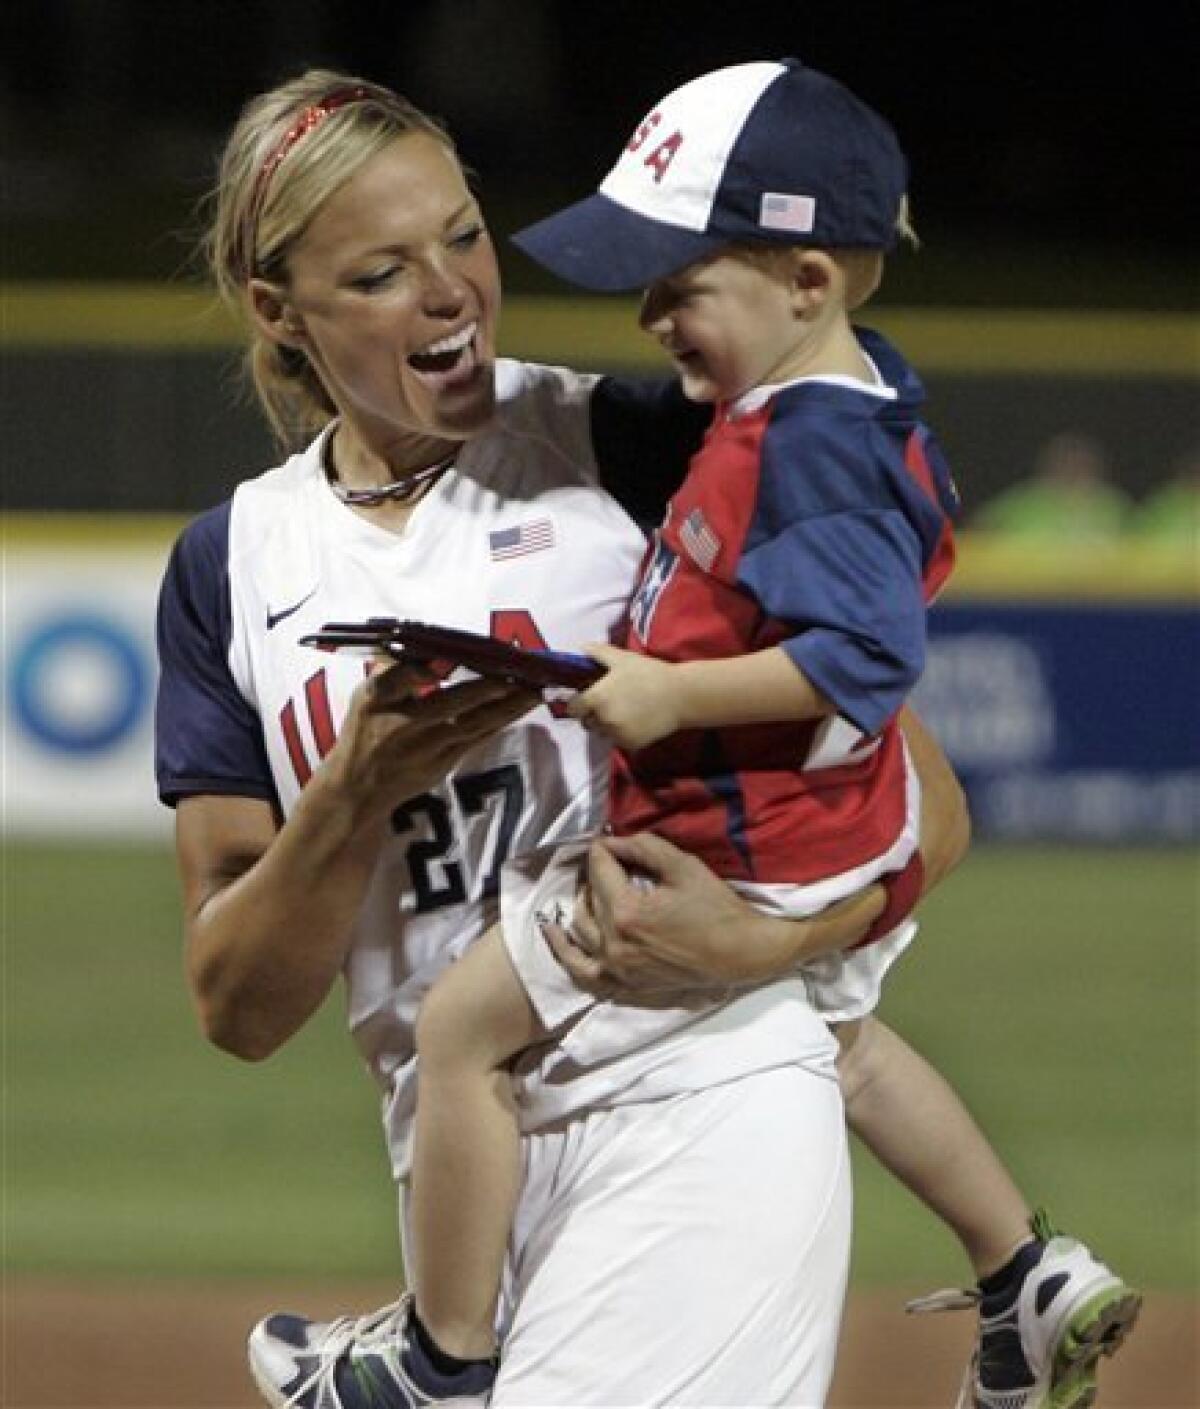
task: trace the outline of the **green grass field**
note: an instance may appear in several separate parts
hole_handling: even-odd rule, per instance
[[[163,851],[8,845],[4,855],[4,1251],[9,1273],[387,1277],[396,1271],[395,1215],[373,1090],[343,1029],[340,995],[288,1049],[262,1066],[244,1067],[203,1044],[184,992],[173,862]],[[1197,939],[1200,934],[1200,883],[1193,853],[1131,850],[1000,849],[981,846],[927,908],[923,935],[891,981],[883,1014],[956,1082],[1032,1196],[1142,1284],[1193,1288],[1197,1279]],[[855,1274],[858,1284],[952,1282],[966,1271],[952,1239],[900,1188],[859,1158]]]

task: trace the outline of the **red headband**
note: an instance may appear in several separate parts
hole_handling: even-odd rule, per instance
[[[336,89],[320,100],[306,107],[282,136],[263,162],[256,178],[243,229],[243,269],[247,278],[253,270],[250,255],[252,244],[250,238],[256,228],[270,182],[279,166],[296,145],[330,114],[349,104],[370,99],[373,95],[365,86],[357,85]]]

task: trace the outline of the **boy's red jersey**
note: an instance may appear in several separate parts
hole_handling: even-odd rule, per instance
[[[886,852],[904,825],[906,793],[903,749],[894,718],[924,667],[926,605],[947,578],[953,562],[952,516],[958,501],[943,455],[917,413],[924,395],[915,374],[883,338],[861,329],[858,336],[886,386],[877,392],[847,379],[809,379],[750,394],[733,407],[720,409],[648,550],[627,622],[626,647],[669,661],[730,658],[779,645],[836,707],[838,715],[817,720],[683,731],[634,754],[615,754],[609,820],[619,834],[651,829],[694,853],[725,878],[802,884],[849,870]]]

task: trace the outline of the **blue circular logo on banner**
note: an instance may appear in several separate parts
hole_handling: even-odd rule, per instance
[[[128,632],[108,620],[92,615],[71,613],[36,629],[15,651],[10,687],[14,712],[21,725],[42,744],[51,749],[74,754],[94,754],[114,746],[137,725],[147,701],[149,673],[142,654]]]

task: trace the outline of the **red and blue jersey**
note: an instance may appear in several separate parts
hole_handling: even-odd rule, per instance
[[[806,883],[851,869],[887,851],[905,824],[905,759],[895,717],[924,667],[926,605],[951,572],[957,495],[942,452],[918,414],[925,395],[916,374],[883,337],[858,329],[860,344],[880,374],[877,388],[845,378],[811,378],[750,393],[731,406],[720,407],[648,550],[628,617],[626,646],[668,661],[723,659],[780,646],[835,707],[836,715],[811,720],[683,731],[632,755],[621,753],[614,759],[610,816],[620,834],[652,829],[702,858],[723,877],[764,883]]]

